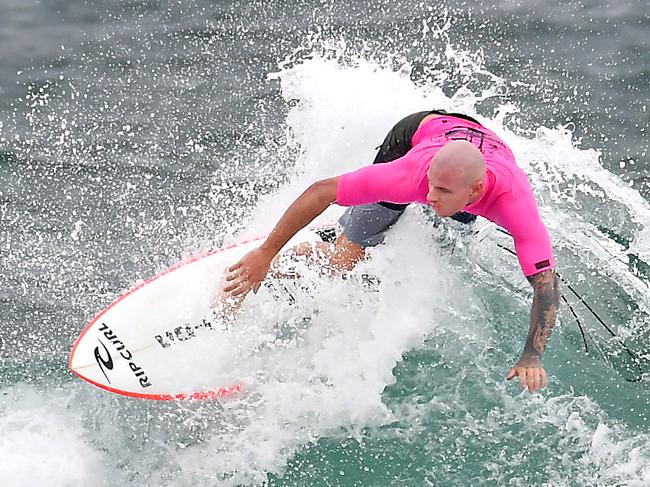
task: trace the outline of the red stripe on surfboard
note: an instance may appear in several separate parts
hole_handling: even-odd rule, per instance
[[[148,394],[126,391],[110,387],[104,384],[96,382],[80,374],[76,371],[71,369],[73,373],[82,379],[102,389],[123,395],[136,398],[156,400],[175,400],[198,399],[205,399],[226,397],[242,391],[243,386],[239,384],[206,391],[190,393],[188,394],[182,393],[174,395],[166,394]]]
[[[266,238],[266,236],[260,236],[230,244],[215,250],[204,253],[190,258],[173,265],[162,272],[147,280],[138,284],[114,301],[94,317],[84,329],[75,341],[69,357],[68,367],[74,374],[88,382],[98,387],[111,392],[131,397],[156,400],[197,399],[205,399],[229,396],[242,390],[242,384],[236,384],[208,391],[174,395],[166,394],[144,394],[116,389],[94,381],[82,375],[72,368],[72,361],[78,345],[84,336],[95,323],[107,312],[116,305],[138,290],[173,271],[202,259],[206,258],[224,251]],[[309,230],[332,228],[334,224],[308,226]]]

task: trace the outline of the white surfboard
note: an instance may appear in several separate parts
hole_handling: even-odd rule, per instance
[[[224,269],[238,261],[244,254],[261,244],[265,236],[230,245],[182,262],[131,289],[93,318],[76,340],[70,356],[69,367],[76,375],[102,389],[132,397],[160,400],[219,397],[235,394],[245,386],[232,364],[242,352],[242,342],[211,311]],[[304,229],[295,236],[285,248],[302,242],[320,240],[317,231],[333,228],[334,222]],[[252,299],[271,299],[267,289],[266,298],[259,295]]]

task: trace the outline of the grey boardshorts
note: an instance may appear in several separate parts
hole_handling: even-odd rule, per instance
[[[338,222],[342,231],[348,240],[365,248],[375,246],[383,242],[384,238],[384,232],[394,224],[400,217],[405,209],[391,209],[376,203],[367,205],[349,207],[340,218]]]

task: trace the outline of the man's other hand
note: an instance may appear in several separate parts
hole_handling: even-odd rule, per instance
[[[546,386],[548,382],[547,374],[539,358],[533,357],[522,357],[513,367],[507,375],[507,380],[511,380],[516,377],[519,377],[520,383],[522,388],[528,387],[530,392],[534,392],[541,388]]]

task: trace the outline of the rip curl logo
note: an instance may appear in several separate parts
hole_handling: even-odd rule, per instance
[[[142,388],[150,387],[151,383],[143,368],[138,365],[134,360],[132,352],[127,349],[125,345],[109,327],[103,322],[99,329],[105,339],[109,342],[112,347],[128,364],[128,366]],[[95,357],[104,375],[108,378],[103,366],[112,371],[114,365],[112,358],[106,347],[100,339],[100,343],[106,352],[108,359],[104,359],[99,352],[99,346],[95,350]]]
[[[95,347],[94,352],[94,357],[107,381],[110,385],[111,382],[107,374],[105,369],[109,370],[109,371],[113,369],[114,365],[112,358],[108,350],[101,340],[97,339],[103,348],[106,354],[107,358],[101,357],[99,346]]]

